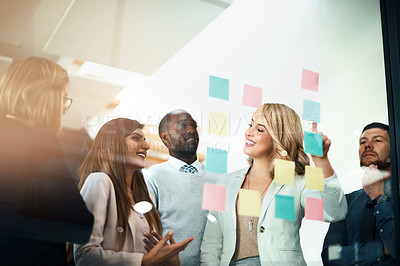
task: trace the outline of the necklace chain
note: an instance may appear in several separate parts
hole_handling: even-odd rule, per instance
[[[253,229],[253,220],[251,216],[250,219],[248,223],[250,233]],[[266,186],[262,193],[261,194],[261,198],[263,195],[266,191],[272,182],[272,178],[271,180]],[[248,184],[247,189],[250,190],[250,173],[247,174],[248,180]]]

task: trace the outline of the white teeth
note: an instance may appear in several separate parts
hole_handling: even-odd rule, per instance
[[[141,156],[144,158],[146,157],[146,155],[142,153],[139,153],[136,155]]]
[[[253,145],[255,145],[255,143],[249,140],[246,140],[246,144]]]

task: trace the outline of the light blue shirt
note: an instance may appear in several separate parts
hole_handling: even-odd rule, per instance
[[[200,265],[200,247],[207,218],[208,211],[202,210],[202,196],[204,183],[215,183],[218,176],[218,174],[211,173],[204,170],[204,166],[200,163],[198,159],[191,165],[197,168],[198,172],[194,174],[181,172],[178,170],[187,163],[171,156],[168,161],[154,166],[143,172],[149,192],[155,196],[155,204],[160,215],[163,227],[163,236],[170,230],[174,233],[173,237],[177,243],[193,236],[194,240],[189,244],[186,249],[179,254],[181,265],[191,265],[195,266]]]

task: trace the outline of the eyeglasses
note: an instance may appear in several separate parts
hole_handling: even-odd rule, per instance
[[[65,97],[64,98],[64,112],[68,111],[73,101],[71,98]]]

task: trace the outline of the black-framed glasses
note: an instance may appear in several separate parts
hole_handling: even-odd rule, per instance
[[[64,112],[68,111],[73,101],[71,98],[65,97],[64,98]]]

